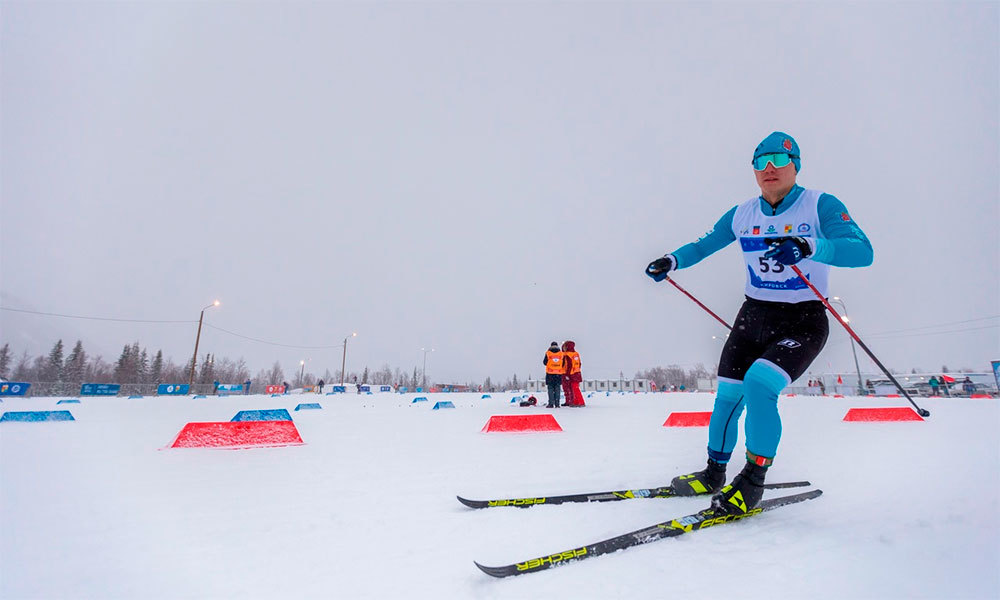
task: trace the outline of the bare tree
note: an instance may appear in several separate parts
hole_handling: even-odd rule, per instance
[[[285,379],[285,375],[281,367],[280,363],[276,361],[265,378],[269,385],[280,385]]]
[[[12,379],[16,381],[29,381],[34,380],[33,374],[31,368],[32,358],[25,349],[20,357],[19,357],[12,374]]]

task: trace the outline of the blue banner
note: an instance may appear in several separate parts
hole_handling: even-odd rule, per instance
[[[1000,388],[1000,361],[991,361],[991,363],[998,388]]]
[[[370,386],[366,385],[361,385],[359,389],[360,389],[360,392],[369,392],[370,390]]]
[[[237,392],[242,391],[244,385],[240,384],[220,384],[216,387],[216,391],[220,393],[225,392]]]
[[[157,390],[157,395],[187,395],[189,392],[190,386],[187,384],[159,384]]]
[[[114,396],[118,395],[120,388],[120,384],[104,384],[89,383],[85,384],[82,384],[79,396]]]
[[[392,391],[391,386],[385,385],[381,386],[380,387],[380,392],[390,392]]]
[[[266,409],[264,410],[247,410],[239,411],[231,420],[231,422],[258,421],[291,421],[292,419],[287,409]]]
[[[26,382],[4,382],[0,384],[0,396],[24,396],[31,384]]]
[[[333,388],[333,393],[345,393],[346,391],[346,386],[342,385],[334,385]]]

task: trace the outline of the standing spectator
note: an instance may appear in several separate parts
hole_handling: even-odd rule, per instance
[[[975,385],[967,375],[962,383],[962,387],[964,392],[971,396],[975,391]]]
[[[217,380],[213,382],[213,394],[218,395],[218,389],[220,384]]]
[[[936,376],[932,376],[928,383],[930,387],[931,391],[931,396],[939,396],[939,390],[940,384]]]
[[[945,397],[950,397],[950,387],[949,383],[955,381],[954,378],[950,378],[950,377],[942,374],[939,378],[939,383]]]
[[[819,386],[820,390],[820,394],[825,396],[826,394],[825,385],[822,379],[823,378],[821,378],[817,380],[817,385]]]
[[[244,395],[249,395],[250,393],[251,383],[252,383],[250,379],[246,379],[245,384]]]
[[[548,394],[548,408],[558,408],[560,400],[560,388],[562,381],[562,375],[564,371],[564,357],[557,342],[552,341],[543,359],[543,364],[546,368],[546,383]]]
[[[289,385],[287,381],[283,381],[283,392],[284,394],[288,394],[289,392]]]
[[[562,406],[573,406],[580,407],[585,406],[584,400],[580,388],[580,384],[582,381],[581,361],[579,353],[575,351],[575,342],[571,341],[567,341],[562,345],[562,349],[565,359],[565,369],[562,380],[562,387],[567,401]]]
[[[874,386],[870,379],[865,380],[865,387],[866,387],[869,394],[870,395],[875,395],[875,393]]]
[[[325,383],[323,379],[320,379],[317,384],[318,388],[318,393],[321,394],[323,393],[323,390]]]

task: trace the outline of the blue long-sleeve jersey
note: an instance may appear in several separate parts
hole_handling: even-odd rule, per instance
[[[816,251],[809,258],[814,261],[840,267],[865,267],[873,263],[873,248],[867,236],[850,216],[845,205],[833,195],[824,193],[819,198],[817,207],[820,220],[820,232],[815,238]],[[678,268],[690,267],[737,240],[733,230],[733,217],[738,207],[734,206],[722,216],[708,233],[694,242],[684,245],[673,252]],[[804,189],[797,184],[776,207],[772,207],[763,197],[759,197],[762,213],[769,215],[780,215],[794,205]]]

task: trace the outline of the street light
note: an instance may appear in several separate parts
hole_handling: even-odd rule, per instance
[[[357,336],[357,332],[353,332],[350,336],[346,336],[343,342],[343,356],[342,360],[341,381],[341,386],[345,385],[344,384],[345,373],[346,361],[346,351],[348,339]]]
[[[862,395],[865,394],[865,388],[862,380],[853,336],[851,336],[850,341],[858,379],[858,393]],[[841,298],[834,296],[832,301],[840,304],[844,311],[844,314],[840,316],[844,323],[849,323],[850,319],[847,315],[848,310],[845,304]]]
[[[213,303],[201,309],[198,328],[196,337],[196,341],[189,380],[189,386],[193,386],[194,376],[197,358],[197,354],[200,340],[200,334],[202,326],[204,311],[209,308],[219,306],[220,302],[216,299]]]
[[[426,387],[426,366],[427,354],[434,351],[433,347],[432,349],[421,348],[424,354],[423,357],[422,387]]]
[[[299,381],[300,385],[304,385],[304,366],[306,361],[304,360],[300,360],[301,369],[300,370],[300,379]]]

